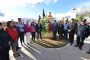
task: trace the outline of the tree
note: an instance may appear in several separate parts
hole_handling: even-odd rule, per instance
[[[43,8],[43,20],[45,16],[45,12]]]
[[[75,18],[79,21],[82,21],[84,19],[84,15],[80,15]]]

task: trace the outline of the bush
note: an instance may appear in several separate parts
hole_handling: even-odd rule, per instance
[[[47,23],[46,19],[41,19],[41,21],[40,21],[42,25],[43,29],[42,30],[43,32],[47,32]]]

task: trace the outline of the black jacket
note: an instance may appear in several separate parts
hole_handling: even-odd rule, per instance
[[[90,34],[90,32],[89,25],[85,25],[84,30],[84,35],[87,39]]]
[[[9,44],[11,39],[10,38],[8,34],[2,29],[1,31],[0,29],[0,47],[3,48],[7,47],[11,44]]]
[[[36,30],[37,32],[42,31],[42,24],[40,24],[40,27],[37,23],[36,25]]]

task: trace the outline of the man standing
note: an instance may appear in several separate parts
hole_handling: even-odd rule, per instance
[[[68,30],[69,26],[68,21],[67,19],[64,24],[64,38],[67,39],[68,39]]]
[[[53,40],[56,40],[56,36],[57,38],[56,34],[58,30],[58,25],[55,19],[53,25],[52,23],[52,28],[53,36]]]
[[[37,40],[39,40],[39,35],[41,40],[42,38],[42,33],[41,35],[42,28],[42,24],[40,23],[40,19],[36,25],[36,29],[37,35]]]
[[[86,19],[84,20],[79,24],[78,25],[77,39],[77,45],[75,45],[75,47],[79,47],[80,50],[82,50],[82,46],[83,48],[85,38],[87,38],[86,34],[88,33],[86,33],[87,31],[86,32],[88,25],[87,24],[87,20]]]
[[[87,54],[90,54],[90,45],[89,47],[89,51],[88,49]],[[89,30],[88,35],[90,35],[90,24],[89,26]]]
[[[21,44],[22,46],[22,41],[24,44],[24,34],[25,30],[24,32],[24,26],[25,26],[22,21],[21,18],[18,18],[18,22],[19,22],[17,25],[17,26],[19,29],[20,33],[19,34]]]
[[[72,45],[74,41],[74,36],[77,25],[77,22],[76,24],[74,19],[72,19],[72,21],[69,26],[69,39],[70,45]]]
[[[58,25],[58,29],[59,39],[62,39],[63,37],[63,27],[64,29],[62,22],[60,20],[60,23]]]

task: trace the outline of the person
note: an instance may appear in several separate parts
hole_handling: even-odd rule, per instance
[[[9,36],[6,31],[5,31],[1,22],[0,23],[0,60],[10,60],[9,57],[10,44],[11,41]]]
[[[52,37],[52,23],[53,22],[49,21],[45,24],[47,24],[46,28],[47,27],[48,34],[50,35],[47,37],[51,39]]]
[[[59,39],[63,38],[63,25],[61,21],[60,22],[58,25],[58,29]]]
[[[90,45],[89,47],[89,51],[88,49],[87,54],[90,54]],[[90,24],[89,27],[89,34],[87,35],[90,35]]]
[[[72,19],[72,21],[69,26],[69,39],[70,45],[72,45],[74,41],[74,36],[77,25],[77,22],[76,24],[74,19]]]
[[[78,22],[79,21],[75,19],[76,26],[75,30],[75,34],[77,34]]]
[[[82,50],[82,46],[83,48],[85,38],[87,38],[86,34],[87,30],[87,20],[86,19],[84,20],[79,24],[78,25],[77,39],[77,45],[76,43],[75,47],[79,47],[80,50]]]
[[[25,26],[24,27],[25,32],[26,36],[26,41],[28,45],[30,42],[30,37],[31,33],[30,35],[31,27],[32,26],[30,26],[28,21],[27,21]]]
[[[67,39],[68,39],[68,31],[69,27],[68,20],[66,20],[64,24],[64,38]]]
[[[53,36],[53,40],[57,40],[56,36],[57,37],[56,35],[58,30],[58,25],[55,19],[53,25],[52,23],[52,28]]]
[[[89,51],[88,49],[87,54],[90,54],[90,45],[89,47]]]
[[[24,26],[25,26],[20,18],[20,21],[18,18],[18,22],[20,22],[16,25],[19,29],[20,33],[19,34],[21,45],[24,45],[21,43],[25,43],[24,40],[24,34],[25,30],[24,32]]]
[[[36,30],[36,26],[35,22],[32,22],[31,24],[31,28],[32,38],[33,43],[35,40],[35,36]]]
[[[17,28],[14,28],[15,25],[13,21],[8,21],[7,24],[7,28],[5,30],[8,34],[10,36],[12,51],[13,49],[13,56],[16,57],[20,56],[20,54],[16,51],[17,43],[18,33],[16,29]]]
[[[20,47],[19,46],[19,41],[18,43],[19,39],[19,33],[20,33],[19,29],[16,25],[16,22],[12,21],[14,22],[14,27],[17,31],[18,33],[18,37],[16,41],[16,46],[17,44],[16,48],[16,52],[17,51],[22,48]]]
[[[49,20],[48,22],[48,32],[50,33],[52,29],[52,24]]]
[[[41,34],[42,30],[42,23],[41,25],[40,21],[39,19],[37,25],[36,23],[36,28],[37,36],[37,40],[39,40],[39,35],[41,40],[42,40],[42,32]]]

